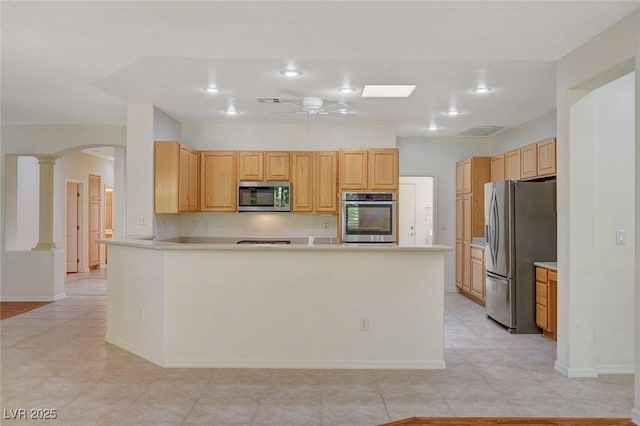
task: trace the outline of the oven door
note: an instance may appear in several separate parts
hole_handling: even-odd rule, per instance
[[[396,201],[343,201],[342,214],[342,241],[348,243],[396,243]]]

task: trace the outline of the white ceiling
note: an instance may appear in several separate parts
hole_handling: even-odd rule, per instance
[[[445,1],[382,2],[348,1],[121,2],[2,2],[2,123],[39,124],[125,124],[127,103],[152,103],[182,123],[304,123],[305,116],[272,113],[294,109],[283,105],[258,104],[255,97],[274,96],[296,103],[304,96],[320,96],[327,102],[340,100],[350,105],[354,116],[315,116],[310,119],[330,123],[394,123],[398,136],[452,136],[468,127],[490,125],[513,127],[551,111],[555,105],[555,61],[639,7],[640,0],[630,1]],[[361,90],[364,84],[418,84],[409,99],[362,99],[359,92],[344,96],[337,90],[345,84]],[[305,72],[302,76],[289,80],[278,73],[290,64]],[[495,90],[481,97],[469,91],[483,81]],[[223,92],[210,96],[201,89],[214,82]],[[221,112],[232,102],[241,114],[231,117]],[[454,118],[442,114],[454,105],[464,113]],[[425,129],[434,120],[441,129],[432,133]]]

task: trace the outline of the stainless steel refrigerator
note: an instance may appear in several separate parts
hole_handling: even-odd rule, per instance
[[[555,181],[537,182],[526,182],[506,180],[485,184],[485,222],[486,310],[487,316],[504,325],[512,333],[538,333],[542,331],[536,326],[535,275],[534,261],[557,261],[557,241],[556,186]]]

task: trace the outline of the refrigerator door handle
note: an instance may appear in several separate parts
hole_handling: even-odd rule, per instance
[[[498,209],[496,193],[494,187],[492,194],[490,210],[490,224],[491,234],[490,249],[492,258],[494,265],[497,263],[498,251],[499,232],[498,215]]]

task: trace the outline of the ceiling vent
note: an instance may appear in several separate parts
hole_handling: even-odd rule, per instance
[[[256,98],[259,103],[272,104],[276,103],[280,103],[280,98],[276,97],[258,97]]]
[[[505,128],[504,127],[498,126],[477,126],[475,127],[470,127],[462,131],[457,134],[459,136],[489,136]]]

